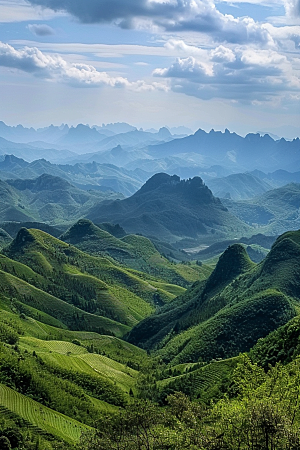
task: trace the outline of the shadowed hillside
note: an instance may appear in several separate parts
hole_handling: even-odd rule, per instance
[[[240,352],[249,350],[259,338],[263,337],[292,318],[299,306],[300,282],[300,259],[299,232],[282,234],[276,241],[267,257],[258,265],[251,263],[244,248],[236,243],[224,252],[211,276],[203,283],[196,283],[182,296],[175,303],[177,308],[162,307],[160,312],[139,323],[130,333],[128,339],[147,348],[157,349],[159,354],[168,361],[179,363],[201,360],[207,361],[213,358],[235,356]]]
[[[93,207],[86,216],[95,222],[108,222],[119,223],[129,233],[141,233],[147,236],[155,236],[163,240],[175,241],[186,237],[196,239],[200,236],[210,238],[211,234],[217,236],[234,235],[248,231],[247,226],[231,215],[218,199],[213,196],[211,192],[199,177],[187,180],[181,180],[177,175],[171,176],[161,173],[150,178],[142,188],[132,196],[121,201],[109,202]]]

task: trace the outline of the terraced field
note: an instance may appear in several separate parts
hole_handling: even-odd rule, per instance
[[[180,286],[179,286],[172,284],[167,283],[159,282],[152,281],[152,285],[159,289],[160,289],[170,294],[170,299],[172,299],[182,294],[186,291],[186,289]]]
[[[35,351],[37,355],[47,362],[65,369],[92,375],[97,374],[112,381],[125,392],[128,393],[130,389],[134,390],[136,379],[138,372],[124,365],[105,356],[96,354],[90,353],[83,347],[66,341],[45,341],[30,337],[20,337],[20,347],[25,349],[30,352]]]
[[[72,354],[77,355],[88,352],[85,348],[70,342],[62,341],[50,340],[52,341],[46,341],[28,337],[20,339],[22,342],[32,349],[37,350],[41,352],[43,351],[47,351],[64,355],[70,355]]]
[[[209,398],[212,392],[216,391],[219,387],[232,372],[237,363],[239,358],[237,357],[225,360],[212,362],[203,367],[187,373],[158,381],[157,386],[161,390],[167,387],[176,390],[184,390],[188,387],[190,395],[204,399]],[[173,368],[177,367],[183,369],[184,365],[180,365]],[[189,364],[185,366],[189,369]],[[190,365],[191,370],[194,365]]]
[[[115,383],[120,386],[123,390],[127,392],[130,388],[134,389],[134,387],[137,375],[136,371],[102,355],[89,354],[80,355],[80,359],[84,361],[98,373],[108,378]]]
[[[54,411],[23,395],[18,393],[6,386],[0,384],[0,401],[1,413],[9,415],[9,412],[16,414],[29,423],[34,427],[51,434],[67,442],[72,443],[79,441],[82,432],[90,430],[91,428],[82,424],[77,421],[62,414]]]

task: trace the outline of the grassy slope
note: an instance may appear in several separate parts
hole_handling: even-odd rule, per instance
[[[114,336],[121,336],[130,329],[126,323],[133,324],[151,312],[153,305],[153,293],[158,293],[169,302],[179,292],[185,292],[183,288],[166,283],[152,276],[141,274],[134,270],[127,270],[109,259],[102,257],[93,257],[40,231],[22,229],[4,254],[0,254],[0,341],[5,342],[0,358],[0,415],[24,419],[33,433],[40,434],[46,439],[48,433],[69,443],[74,443],[91,422],[91,418],[115,410],[116,406],[130,400],[130,393],[136,393],[137,370],[148,360],[144,351]],[[95,299],[100,305],[104,314],[112,310],[120,322],[99,314],[99,310],[94,313],[84,310],[81,303],[76,307],[71,301],[89,300],[86,295],[96,295]],[[95,330],[113,334],[100,336]],[[62,415],[65,411],[69,417]]]
[[[88,220],[82,219],[75,224],[65,233],[61,237],[62,240],[73,245],[82,250],[91,254],[98,255],[106,254],[112,257],[120,263],[129,268],[147,273],[158,278],[163,281],[184,287],[188,287],[191,283],[201,278],[205,278],[210,274],[210,269],[206,266],[201,267],[194,264],[190,266],[182,264],[175,264],[170,261],[159,253],[151,241],[143,236],[135,235],[129,235],[120,239],[101,229]]]
[[[51,373],[55,374],[50,382],[54,389],[56,384],[62,384],[60,370],[64,378],[69,378],[72,373],[75,377],[75,383],[72,391],[78,389],[76,385],[76,374],[80,374],[102,382],[109,383],[110,389],[119,391],[129,401],[129,390],[135,391],[135,382],[138,372],[130,367],[143,365],[147,359],[146,353],[142,350],[111,336],[102,336],[92,332],[82,331],[72,331],[51,326],[17,313],[14,304],[4,297],[0,297],[0,340],[5,341],[13,334],[19,339],[18,346],[5,344],[5,352],[0,353],[0,416],[9,417],[21,418],[25,420],[28,426],[34,433],[43,435],[46,440],[49,433],[72,444],[79,439],[81,432],[90,428],[85,425],[85,418],[75,420],[71,417],[62,414],[44,405],[22,394],[22,382],[17,381],[21,376],[25,369],[27,383],[33,362],[39,365],[40,369],[35,371],[37,378],[34,384],[36,388],[44,390],[42,383],[50,377]],[[117,409],[114,405],[85,393],[83,401],[88,405],[95,419],[98,414],[113,412]],[[4,374],[10,368],[7,374],[14,372],[11,382]],[[4,366],[4,373],[1,373],[3,366],[2,358],[7,361]],[[18,388],[11,389],[17,383]],[[7,381],[7,387],[2,384]],[[16,364],[20,365],[21,369]]]
[[[158,278],[147,276],[136,271],[128,270],[112,260],[105,257],[91,256],[39,230],[30,230],[22,229],[10,246],[5,249],[5,255],[0,255],[0,266],[3,271],[2,277],[5,288],[3,293],[7,293],[30,306],[40,310],[56,318],[70,327],[105,332],[106,328],[109,333],[120,336],[139,321],[152,312],[156,304],[162,304],[173,299],[180,290],[178,286],[161,283]],[[119,331],[109,330],[115,321],[122,324]],[[89,324],[79,324],[87,314]],[[63,317],[62,309],[68,309],[68,319]],[[37,301],[41,297],[50,299],[47,301]],[[41,291],[46,291],[51,294],[44,295]],[[100,316],[105,317],[100,324]],[[28,287],[28,283],[36,287]],[[25,312],[30,316],[28,308]],[[58,305],[52,308],[55,302]]]
[[[30,337],[21,337],[20,342],[20,348],[25,349],[30,352],[35,351],[38,356],[44,361],[59,367],[70,370],[91,374],[91,375],[100,374],[115,383],[125,392],[128,393],[131,387],[134,391],[135,380],[137,376],[137,372],[129,367],[126,366],[103,355],[93,354],[89,353],[86,349],[71,342],[61,341],[45,341]]]
[[[250,349],[257,340],[290,320],[297,312],[298,308],[300,269],[300,239],[299,232],[282,235],[274,244],[271,251],[264,261],[257,266],[250,262],[243,247],[236,245],[229,248],[220,259],[214,271],[205,284],[198,284],[184,294],[176,310],[170,311],[166,307],[158,314],[147,319],[139,324],[130,332],[129,341],[136,343],[140,340],[147,348],[159,348],[158,353],[167,361],[172,361],[173,364],[200,360],[208,361],[215,357],[226,358]]]

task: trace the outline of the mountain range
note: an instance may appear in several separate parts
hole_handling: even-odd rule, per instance
[[[265,233],[278,234],[283,233],[286,229],[297,230],[300,226],[299,212],[300,202],[300,184],[296,183],[292,183],[282,187],[268,191],[259,196],[247,201],[234,202],[226,199],[223,200],[224,205],[235,215],[245,222],[253,226],[260,227],[261,231]]]
[[[165,160],[166,171],[170,170],[167,162],[168,158],[177,157],[184,160],[188,158],[190,162],[190,170],[196,167],[207,170],[212,166],[220,166],[232,173],[259,170],[264,172],[280,170],[293,171],[300,169],[299,147],[300,148],[299,138],[289,141],[283,139],[275,140],[267,134],[251,133],[243,137],[226,129],[224,133],[212,130],[208,133],[200,129],[189,136],[172,134],[166,126],[158,130],[142,131],[126,124],[112,124],[100,127],[80,124],[75,127],[64,125],[58,127],[52,126],[36,130],[32,128],[28,129],[21,126],[10,127],[0,122],[0,150],[2,154],[11,153],[30,161],[45,157],[45,150],[48,151],[48,159],[52,162],[65,161],[70,163],[86,161],[90,158],[95,158],[98,162],[102,152],[109,152],[120,145],[124,151],[129,153],[140,149],[141,155],[133,155],[121,164],[132,164],[135,160],[139,160],[139,168],[144,170],[149,160]],[[189,177],[202,174],[178,174]],[[20,142],[26,147],[21,149]]]
[[[299,318],[300,232],[288,232],[278,237],[266,258],[259,265],[251,262],[243,246],[235,243],[226,249],[213,270],[198,264],[173,264],[160,255],[149,240],[141,236],[123,236],[122,228],[105,225],[121,237],[117,237],[86,220],[79,220],[58,239],[41,230],[21,228],[14,239],[0,254],[0,386],[1,444],[26,442],[41,448],[85,448],[86,439],[91,439],[96,419],[109,423],[131,405],[140,413],[144,405],[151,405],[149,401],[135,400],[136,396],[159,401],[164,405],[163,415],[167,412],[165,404],[171,398],[175,406],[174,421],[188,400],[179,390],[198,402],[191,405],[210,414],[211,403],[221,400],[223,412],[230,393],[236,407],[239,398],[235,392],[237,375],[242,372],[241,386],[246,386],[248,370],[256,390],[259,377],[264,380],[272,363],[293,364],[300,352],[298,342],[300,333]],[[169,282],[176,273],[188,278],[193,270],[197,281],[187,280],[187,288]],[[152,274],[126,266],[136,258]],[[283,381],[288,387],[294,378],[294,366],[286,366],[291,379]],[[276,365],[276,380],[282,379],[282,369]],[[258,236],[252,241],[265,244],[266,238]],[[132,343],[151,351],[151,356]],[[249,356],[239,354],[251,350]],[[159,431],[165,430],[159,421]],[[122,262],[113,258],[125,257]]]
[[[101,125],[53,126],[38,129],[8,126],[0,121],[0,450],[81,450],[141,447],[140,436],[147,437],[147,448],[231,448],[257,446],[263,448],[298,449],[300,440],[298,411],[300,336],[299,304],[300,292],[300,177],[299,138],[289,141],[260,132],[242,137],[234,133],[198,130],[195,134],[183,127],[142,130],[125,123]]]
[[[263,171],[278,170],[276,169],[294,170],[300,167],[300,160],[299,156],[300,142],[299,137],[291,141],[287,141],[283,138],[278,141],[274,141],[269,135],[249,134],[244,138],[227,130],[223,133],[212,130],[208,133],[200,129],[195,134],[179,139],[175,139],[170,142],[149,147],[147,152],[154,157],[162,157],[178,155],[185,153],[196,153],[202,155],[205,165],[220,164],[226,167],[232,168],[235,172],[258,169]]]
[[[141,171],[131,171],[109,164],[100,164],[95,162],[83,163],[79,163],[74,165],[64,164],[53,164],[45,159],[36,160],[29,163],[20,158],[18,158],[13,155],[5,155],[0,163],[0,175],[2,179],[22,178],[21,179],[35,178],[44,174],[60,177],[82,189],[86,190],[115,191],[127,196],[133,194],[150,175]]]

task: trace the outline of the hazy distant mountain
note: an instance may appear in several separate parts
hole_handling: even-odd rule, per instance
[[[96,162],[80,163],[73,165],[52,164],[44,159],[36,160],[30,163],[11,155],[6,155],[1,162],[0,156],[0,175],[1,179],[18,178],[24,179],[35,178],[46,173],[54,176],[58,176],[66,180],[80,188],[86,190],[92,189],[103,191],[109,190],[120,193],[126,196],[131,195],[139,189],[145,181],[149,178],[149,174],[138,171],[131,171],[114,166],[110,164],[97,164]]]
[[[137,150],[128,150],[124,149],[121,145],[118,145],[112,149],[107,151],[90,154],[82,155],[82,157],[76,158],[81,162],[92,162],[94,161],[101,164],[112,164],[119,167],[124,167],[132,163],[133,163],[133,171],[135,168],[139,168],[145,170],[142,165],[136,164],[135,166],[134,162],[142,158],[147,158],[148,156],[146,153],[139,149]],[[129,166],[128,168],[130,171],[131,169]]]
[[[18,143],[29,143],[33,141],[44,141],[48,143],[53,143],[67,133],[69,129],[68,125],[57,126],[51,125],[48,127],[38,129],[30,128],[26,128],[21,125],[13,126],[7,126],[4,122],[0,121],[0,136],[8,140]]]
[[[296,172],[289,172],[285,170],[280,169],[271,173],[267,173],[267,174],[261,171],[256,170],[252,172],[253,175],[258,178],[276,187],[284,186],[285,184],[294,183],[300,183],[300,171]]]
[[[260,179],[249,173],[241,173],[239,174],[233,174],[223,178],[217,178],[209,180],[209,186],[215,196],[222,198],[230,198],[234,200],[241,200],[250,199],[264,193],[269,190],[271,190],[273,186],[265,181]]]
[[[173,156],[185,152],[194,152],[202,155],[207,158],[214,159],[216,163],[229,167],[235,168],[235,171],[242,171],[258,169],[265,171],[280,169],[290,170],[300,168],[300,142],[299,138],[289,141],[282,139],[275,141],[268,135],[261,136],[258,134],[249,134],[243,138],[235,133],[231,133],[227,130],[223,133],[212,130],[208,133],[200,129],[195,134],[181,139],[176,139],[167,143],[155,145],[148,147],[149,154],[153,156],[162,158],[168,156]]]
[[[268,135],[274,140],[280,140],[281,138],[281,137],[275,134],[268,132],[260,131],[256,132],[262,136],[267,135]]]
[[[219,199],[215,198],[211,192],[199,177],[187,180],[182,180],[176,175],[172,176],[162,173],[155,175],[144,184],[141,189],[132,196],[123,200],[103,203],[98,206],[93,207],[86,216],[95,222],[106,222],[119,223],[127,232],[143,234],[149,236],[153,235],[162,240],[173,241],[188,237],[194,239],[204,236],[209,239],[212,235],[216,236],[234,235],[249,231],[247,227],[228,212]]]
[[[71,127],[66,134],[57,141],[60,145],[79,145],[83,143],[93,143],[98,142],[106,138],[106,136],[99,133],[95,128],[91,128],[82,124],[80,124],[75,127]]]
[[[32,145],[12,142],[0,137],[0,155],[12,154],[29,162],[41,158],[46,158],[51,161],[56,162],[61,161],[67,158],[73,158],[77,155],[67,150],[62,151],[55,149],[51,148],[51,144],[49,144],[49,148],[39,148]]]
[[[167,127],[173,136],[174,135],[189,135],[193,134],[193,132],[190,128],[183,126],[178,126],[176,127]]]
[[[17,179],[4,181],[0,181],[0,222],[10,221],[23,222],[45,222],[51,224],[57,224],[73,221],[80,218],[95,204],[102,200],[109,198],[116,198],[116,195],[109,193],[103,193],[94,191],[88,192],[79,189],[60,177],[44,174],[39,177],[34,179]]]
[[[56,162],[63,159],[71,163],[88,161],[93,158],[100,162],[101,153],[110,151],[120,146],[128,152],[143,150],[143,155],[133,154],[121,163],[126,164],[136,160],[161,159],[177,157],[191,161],[190,167],[197,166],[206,169],[215,165],[221,166],[234,173],[256,170],[260,170],[266,173],[281,169],[289,171],[295,171],[300,170],[300,142],[299,138],[289,141],[283,139],[275,140],[267,134],[249,134],[243,137],[225,130],[224,133],[212,130],[208,133],[200,129],[196,133],[183,137],[171,134],[192,131],[181,127],[169,129],[163,126],[158,132],[138,130],[129,124],[121,123],[90,127],[82,124],[70,128],[66,125],[45,127],[40,129],[26,128],[20,125],[11,128],[0,121],[0,138],[5,139],[0,142],[0,154],[11,153],[30,161],[39,157],[45,157],[49,160]],[[18,146],[21,141],[25,146],[22,150]],[[81,155],[74,157],[74,152]],[[70,155],[65,148],[72,151]],[[43,153],[46,149],[48,156]],[[61,150],[60,154],[55,152]]]
[[[287,230],[296,230],[300,228],[300,216],[299,212],[300,204],[300,184],[292,183],[285,186],[271,190],[258,197],[251,200],[235,202],[230,200],[222,199],[224,205],[234,214],[242,220],[251,225],[260,226],[263,233],[279,234]]]
[[[36,132],[37,131],[32,128],[28,129],[29,128],[25,128],[21,125],[11,127],[7,125],[2,121],[0,121],[0,137],[4,138],[8,140],[12,140],[15,142],[27,142],[34,139]]]
[[[166,126],[165,128],[167,128],[173,136],[180,137],[182,137],[193,134],[193,131],[185,126],[171,127]],[[156,133],[159,131],[155,128],[145,129],[146,132]]]
[[[37,129],[24,127],[21,125],[13,126],[9,126],[0,120],[0,137],[20,143],[20,142],[27,143],[34,141],[42,141],[50,143],[55,143],[64,136],[67,135],[70,129],[68,125],[64,124],[57,126],[51,125],[47,127]],[[98,131],[105,136],[112,136],[121,133],[125,133],[136,130],[137,128],[125,123],[117,123],[111,124],[90,127],[87,125],[80,124],[75,127],[75,131],[79,126],[79,131],[83,134],[83,127],[92,130]]]
[[[124,148],[131,148],[133,149],[146,147],[147,145],[165,142],[172,140],[173,138],[171,134],[167,128],[161,128],[158,133],[154,133],[146,132],[138,130],[131,131],[115,135],[102,140],[98,143],[93,145],[93,147],[90,147],[89,153],[91,153],[91,155],[85,155],[85,158],[91,157],[93,156],[92,153],[96,155],[98,151],[99,152],[110,150],[120,145]]]
[[[128,123],[123,122],[119,122],[117,123],[104,124],[100,127],[101,126],[93,126],[93,128],[96,128],[101,133],[105,134],[106,131],[110,131],[114,134],[126,133],[128,132],[137,130],[137,128],[128,124]]]

